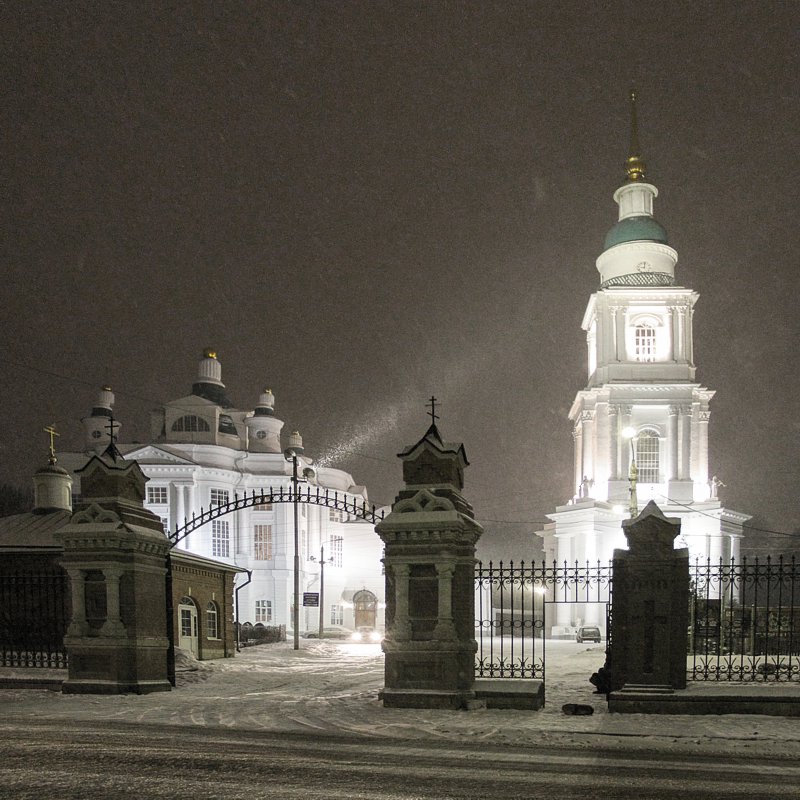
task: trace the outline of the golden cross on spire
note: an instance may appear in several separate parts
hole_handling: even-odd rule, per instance
[[[57,462],[54,446],[55,437],[60,435],[55,429],[55,423],[54,423],[44,428],[44,431],[49,434],[50,438],[49,455],[49,463],[54,466]]]

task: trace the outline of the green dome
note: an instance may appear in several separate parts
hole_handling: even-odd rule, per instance
[[[609,231],[605,238],[604,245],[604,250],[625,242],[646,240],[664,244],[668,244],[667,234],[664,228],[651,216],[635,216],[619,220]]]

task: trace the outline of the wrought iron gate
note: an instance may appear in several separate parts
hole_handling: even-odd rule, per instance
[[[694,681],[777,682],[800,682],[800,564],[793,558],[714,561],[708,560],[690,565],[689,652],[687,678]]]
[[[549,637],[571,638],[575,635],[573,622],[588,605],[602,605],[602,621],[598,621],[597,626],[605,629],[606,641],[610,643],[611,631],[610,605],[612,578],[611,562],[600,562],[579,564],[535,562],[478,564],[475,574],[476,640],[478,645],[475,670],[476,677],[546,679],[546,643]],[[556,609],[566,606],[570,608],[569,613],[559,613]],[[558,623],[565,616],[570,621],[562,626]]]
[[[59,566],[31,570],[6,568],[0,574],[0,667],[17,667],[64,668],[68,663],[63,641],[71,613],[68,576]]]

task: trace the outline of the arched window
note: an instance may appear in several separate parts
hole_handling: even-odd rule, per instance
[[[206,614],[207,638],[212,639],[219,639],[218,614],[218,609],[216,603],[211,601],[207,605]]]
[[[643,483],[660,483],[660,444],[658,432],[646,429],[638,434],[636,441],[636,457],[638,473],[638,482]]]
[[[185,415],[174,422],[171,429],[174,432],[209,432],[210,428],[206,420],[195,415]]]
[[[656,358],[656,329],[652,326],[645,323],[636,325],[634,333],[634,351],[635,359],[640,362],[653,362]]]

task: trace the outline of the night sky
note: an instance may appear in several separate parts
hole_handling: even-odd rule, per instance
[[[112,384],[125,441],[148,439],[150,408],[189,393],[203,348],[216,348],[233,404],[251,409],[264,386],[275,391],[277,415],[303,434],[308,454],[350,471],[375,502],[390,503],[402,482],[397,453],[425,433],[427,397],[437,395],[443,437],[464,443],[470,462],[465,493],[486,528],[482,552],[526,558],[544,515],[573,494],[570,404],[586,381],[585,335],[579,326],[590,294],[600,286],[595,260],[618,211],[611,194],[623,182],[629,130],[628,88],[639,90],[640,138],[650,180],[660,189],[655,211],[678,253],[677,282],[700,292],[694,318],[697,381],[718,392],[712,405],[710,468],[727,486],[719,493],[727,506],[755,515],[760,528],[800,531],[798,441],[798,133],[800,126],[797,2],[165,3],[4,3],[1,91],[3,417],[0,429],[0,480],[25,486],[48,452],[44,425],[57,423],[60,449],[78,449],[82,440],[79,418],[87,414],[102,383]]]

